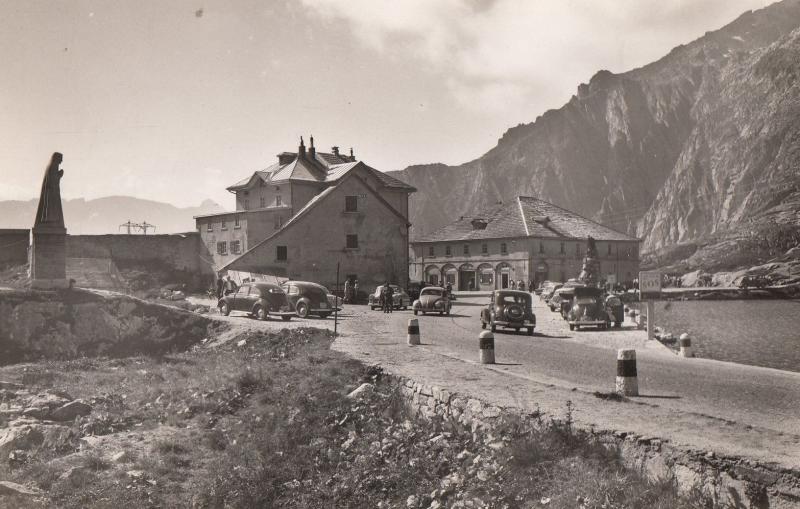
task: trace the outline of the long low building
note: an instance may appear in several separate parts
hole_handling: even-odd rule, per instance
[[[572,212],[537,198],[520,196],[508,203],[498,205],[476,216],[466,216],[431,233],[412,240],[409,274],[412,280],[421,280],[435,284],[450,284],[459,290],[481,290],[509,288],[512,281],[538,285],[545,280],[562,281],[578,276],[585,256],[588,236],[595,239],[600,265],[601,279],[610,282],[628,283],[637,277],[639,269],[639,239],[612,229]]]

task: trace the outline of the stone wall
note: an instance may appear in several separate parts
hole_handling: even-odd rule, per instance
[[[151,303],[119,294],[105,294],[75,289],[56,291],[14,290],[0,291],[0,363],[5,364],[41,359],[64,359],[100,355],[161,354],[171,351],[184,350],[208,337],[210,320],[197,314],[179,309]]]
[[[27,229],[0,229],[0,268],[11,265],[21,265],[27,263],[28,259],[28,246],[30,241],[29,236],[31,232]]]
[[[693,450],[686,451],[655,438],[623,433],[598,432],[590,429],[575,431],[587,435],[608,447],[617,448],[626,464],[652,478],[673,478],[680,492],[687,493],[697,488],[714,507],[769,508],[800,507],[800,473],[769,465],[763,465],[739,458],[720,457],[711,452]],[[477,399],[455,394],[443,388],[425,385],[403,377],[392,377],[390,382],[397,385],[407,404],[415,414],[430,421],[439,419],[445,426],[450,425],[472,430],[474,440],[479,440],[498,428],[507,429],[508,424],[523,419],[536,426],[549,426],[553,421],[541,415],[525,415],[518,409],[502,408]]]
[[[177,270],[192,272],[204,275],[212,275],[213,262],[197,232],[190,232],[182,234],[156,235],[122,235],[118,234],[102,235],[68,235],[66,244],[67,258],[109,258],[119,265],[129,262],[138,262],[159,261]]]

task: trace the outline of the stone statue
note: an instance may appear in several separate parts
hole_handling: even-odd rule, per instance
[[[59,169],[63,157],[61,153],[55,152],[52,156],[51,161],[44,175],[34,228],[38,226],[47,226],[61,229],[65,228],[61,199],[60,188],[60,180],[64,174],[63,170]]]
[[[588,236],[587,241],[587,250],[586,257],[589,258],[596,258],[597,256],[597,252],[595,240],[592,236]]]
[[[579,281],[589,286],[594,286],[598,283],[600,271],[600,263],[597,257],[597,251],[595,241],[590,235],[587,239],[587,249],[582,268],[578,278]]]

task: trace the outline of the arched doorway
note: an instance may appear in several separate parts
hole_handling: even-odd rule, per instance
[[[436,265],[432,265],[425,268],[424,275],[425,282],[434,285],[439,285],[441,281],[441,271]]]
[[[476,271],[478,280],[477,289],[482,290],[494,290],[494,270],[491,264],[485,263],[479,265]]]
[[[477,288],[476,273],[472,264],[468,263],[464,263],[459,267],[458,280],[458,291],[473,291]]]
[[[549,279],[549,269],[547,263],[543,261],[540,261],[535,264],[534,269],[534,279],[533,277],[534,288],[538,288],[543,282]]]
[[[496,274],[496,287],[500,289],[505,289],[510,287],[511,277],[511,269],[510,265],[504,262],[500,262],[497,266],[495,270]]]
[[[444,266],[441,270],[441,274],[442,284],[445,286],[450,285],[454,288],[457,288],[457,276],[458,272],[455,266],[450,264]]]

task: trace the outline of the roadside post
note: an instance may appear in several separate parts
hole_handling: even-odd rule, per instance
[[[636,353],[634,349],[619,349],[617,355],[616,393],[625,396],[639,396],[638,383],[638,378],[636,364]]]
[[[480,360],[481,364],[495,364],[494,339],[494,334],[490,331],[482,331],[479,336]]]
[[[408,321],[407,338],[407,344],[413,346],[420,345],[420,334],[418,320],[416,319],[411,319]]]
[[[646,301],[646,306],[647,312],[646,316],[647,322],[647,340],[654,340],[654,324],[655,318],[654,316],[655,300],[660,298],[661,294],[661,273],[658,271],[643,271],[639,273],[639,282],[640,302]]]
[[[336,277],[336,289],[334,295],[334,337],[338,337],[338,302],[339,284],[340,262],[337,262]]]
[[[682,333],[679,338],[679,345],[680,349],[679,352],[679,356],[689,358],[694,357],[694,353],[692,349],[690,336],[686,333]]]

